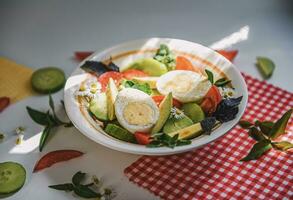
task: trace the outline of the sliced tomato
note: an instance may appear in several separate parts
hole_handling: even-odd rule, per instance
[[[100,82],[102,87],[102,91],[105,92],[109,81],[111,77],[118,86],[120,82],[123,77],[123,76],[120,72],[110,71],[108,72],[106,72],[102,74],[102,75],[98,77],[98,81]]]
[[[151,97],[153,98],[153,99],[157,105],[158,107],[160,104],[163,100],[165,96],[161,95],[156,95]],[[174,107],[180,108],[182,106],[181,102],[176,99],[173,98],[173,106],[176,106]]]
[[[151,137],[149,133],[137,132],[134,133],[136,139],[139,144],[146,145],[150,143],[151,141]]]
[[[187,70],[196,72],[201,73],[201,72],[200,68],[196,67],[185,57],[181,56],[177,56],[176,61],[176,70]]]
[[[223,50],[217,50],[218,54],[219,53],[225,57],[232,62],[233,62],[234,58],[237,56],[238,52],[238,50],[233,50],[229,51]]]
[[[78,51],[74,53],[75,57],[76,60],[81,61],[88,57],[89,56],[95,52],[89,51]]]
[[[145,77],[149,75],[144,72],[143,71],[134,69],[131,69],[123,72],[122,73],[123,77],[129,80],[130,80],[135,77]]]
[[[0,112],[2,112],[5,108],[9,106],[10,102],[10,98],[8,97],[0,97]]]
[[[222,99],[221,95],[218,89],[214,84],[208,91],[207,93],[203,99],[202,104],[201,102],[201,107],[205,113],[210,114],[216,111],[217,106],[220,102]]]
[[[41,170],[49,167],[57,163],[69,160],[80,156],[84,154],[83,153],[79,151],[75,150],[56,150],[58,151],[53,151],[48,153],[41,158],[36,164],[33,170],[33,172],[37,172]]]

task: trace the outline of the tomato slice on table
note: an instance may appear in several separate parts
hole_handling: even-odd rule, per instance
[[[136,139],[138,143],[142,145],[146,145],[150,143],[151,141],[151,137],[149,133],[139,132],[135,132],[134,134]]]
[[[143,71],[134,69],[131,69],[123,72],[122,73],[123,77],[129,80],[130,80],[135,77],[145,77],[149,75],[144,72]]]
[[[221,95],[218,89],[214,84],[208,91],[203,100],[200,106],[202,106],[201,107],[205,113],[210,114],[216,111],[217,106],[220,102],[222,99]]]
[[[8,106],[10,103],[10,98],[8,97],[0,97],[0,112],[2,112],[7,106],[8,108]]]
[[[81,61],[88,57],[89,56],[93,53],[95,52],[89,51],[77,51],[73,54],[75,55],[75,59],[79,61]]]
[[[55,164],[56,163],[69,160],[80,156],[84,154],[83,153],[79,151],[75,150],[56,150],[58,151],[53,151],[48,153],[41,158],[36,164],[34,168],[33,172],[36,172],[49,167]]]
[[[105,92],[109,81],[111,77],[113,79],[117,86],[121,80],[123,77],[123,76],[120,72],[110,71],[104,73],[98,77],[98,81],[101,83],[102,91]]]
[[[232,62],[237,55],[238,54],[238,50],[233,50],[229,51],[225,50],[217,50],[218,54],[219,53],[225,57]]]
[[[157,105],[158,107],[160,104],[163,100],[165,96],[161,95],[154,95],[156,96],[152,96],[152,98],[155,102]],[[179,108],[183,105],[178,100],[173,98],[173,106],[174,106],[178,108]]]
[[[186,57],[182,56],[177,56],[176,59],[176,70],[187,70],[196,72],[201,73],[201,70],[197,67],[194,66]]]

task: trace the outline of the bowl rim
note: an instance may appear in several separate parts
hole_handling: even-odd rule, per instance
[[[64,95],[65,109],[69,118],[77,129],[84,135],[95,142],[112,149],[123,152],[135,154],[146,155],[167,155],[181,153],[188,151],[190,151],[215,141],[223,136],[236,125],[243,115],[245,111],[247,105],[248,97],[248,92],[246,83],[241,73],[234,64],[214,50],[210,48],[197,43],[179,39],[167,38],[145,38],[143,39],[139,39],[127,41],[113,46],[105,49],[101,51],[96,51],[92,54],[79,63],[77,67],[67,80],[65,86],[64,91]],[[229,64],[229,65],[234,71],[237,75],[239,79],[241,88],[243,89],[241,94],[243,96],[241,104],[243,109],[239,109],[237,116],[234,120],[230,121],[229,126],[226,123],[220,127],[222,127],[221,133],[216,135],[211,134],[203,140],[203,139],[195,145],[192,144],[184,146],[179,146],[172,149],[167,147],[153,148],[148,148],[142,145],[128,143],[117,139],[105,134],[94,128],[89,122],[88,126],[80,121],[89,121],[83,118],[76,118],[76,111],[78,110],[72,108],[72,100],[69,95],[75,95],[71,93],[73,92],[68,92],[67,87],[69,84],[71,77],[78,75],[83,75],[87,74],[79,68],[85,61],[93,59],[97,57],[101,57],[104,55],[109,55],[110,52],[116,49],[119,49],[132,44],[141,43],[145,43],[146,41],[156,39],[161,41],[168,40],[172,40],[185,43],[190,43],[200,48],[207,49],[213,54],[217,56],[220,56],[223,61]],[[196,142],[203,136],[195,138]],[[92,135],[93,131],[100,133],[98,134],[93,134]],[[91,128],[88,127],[89,124]],[[98,137],[103,136],[105,137]]]

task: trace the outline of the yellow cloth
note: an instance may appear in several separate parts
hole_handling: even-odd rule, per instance
[[[0,57],[0,97],[5,96],[10,97],[10,98],[13,103],[18,101],[33,94],[34,93],[31,87],[30,80],[33,71],[32,69],[22,65],[16,63],[12,61],[2,57]]]

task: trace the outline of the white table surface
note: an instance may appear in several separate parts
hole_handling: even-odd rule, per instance
[[[35,69],[45,66],[60,66],[68,77],[78,64],[72,58],[74,50],[100,50],[124,41],[140,38],[153,37],[168,37],[185,39],[203,44],[207,46],[236,31],[245,26],[249,26],[250,31],[247,40],[232,46],[240,51],[235,61],[235,65],[242,71],[261,79],[260,75],[254,65],[256,56],[266,56],[275,61],[276,67],[274,75],[268,82],[293,92],[293,68],[292,64],[293,52],[293,2],[282,0],[234,0],[216,1],[210,0],[200,1],[154,0],[96,1],[76,0],[72,1],[58,0],[45,1],[33,0],[22,1],[8,0],[1,0],[0,5],[0,55],[12,59]],[[108,149],[93,142],[85,137],[74,128],[67,129],[63,128],[58,129],[46,147],[43,153],[39,153],[37,148],[38,138],[37,133],[41,132],[41,127],[32,122],[26,113],[25,106],[29,105],[35,108],[48,109],[47,96],[34,96],[21,101],[11,106],[0,114],[0,131],[6,133],[6,140],[0,144],[0,162],[10,160],[22,163],[27,170],[28,174],[26,183],[23,189],[8,199],[32,200],[37,199],[73,199],[71,194],[48,189],[48,185],[70,181],[72,175],[79,170],[102,177],[106,185],[112,186],[116,191],[118,195],[116,199],[156,199],[153,195],[129,182],[123,174],[124,169],[140,156],[123,153]],[[59,164],[36,174],[30,174],[36,161],[44,153],[58,149],[76,149],[87,153],[80,158]],[[15,137],[13,130],[20,125],[26,127],[25,141],[22,146],[14,147]],[[63,91],[53,94],[56,101],[62,99]]]

